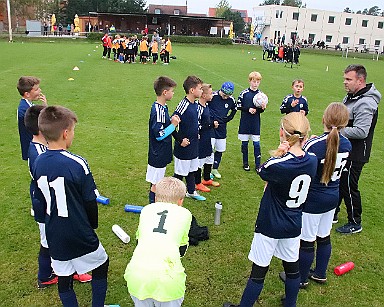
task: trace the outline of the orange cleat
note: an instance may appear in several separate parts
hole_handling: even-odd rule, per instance
[[[196,190],[198,190],[204,192],[210,192],[210,189],[203,184],[201,183],[197,184],[196,185]]]
[[[86,273],[84,274],[79,274],[75,273],[73,276],[73,279],[78,281],[82,283],[88,282],[92,280],[92,276],[91,275]]]
[[[210,180],[206,181],[207,180],[202,180],[202,184],[206,185],[204,186],[208,186],[219,187],[220,185],[220,183],[212,180],[211,178]]]

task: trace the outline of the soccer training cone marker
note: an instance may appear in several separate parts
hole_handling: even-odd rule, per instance
[[[79,69],[80,68],[76,66],[72,69],[75,71],[78,71]]]
[[[68,78],[68,81],[73,81],[75,79],[71,78]]]

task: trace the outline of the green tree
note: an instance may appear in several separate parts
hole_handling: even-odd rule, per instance
[[[282,1],[278,0],[264,0],[260,5],[260,6],[269,5],[280,5],[280,2]]]
[[[352,13],[352,10],[348,7],[346,7],[343,12],[350,13]]]
[[[245,30],[245,23],[242,17],[241,16],[240,12],[234,11],[229,10],[231,9],[226,9],[228,10],[224,11],[221,17],[222,17],[226,20],[234,22],[233,23],[233,29],[235,33],[243,33]]]
[[[369,9],[367,14],[369,15],[378,16],[380,15],[380,13],[381,9],[377,6],[374,6]]]
[[[286,6],[297,7],[301,7],[302,5],[302,1],[300,0],[283,0],[282,5]]]
[[[367,15],[368,14],[368,10],[366,7],[362,12],[363,15]]]
[[[216,17],[223,17],[223,13],[229,9],[230,11],[231,7],[228,1],[226,0],[222,0],[217,4],[216,9]]]

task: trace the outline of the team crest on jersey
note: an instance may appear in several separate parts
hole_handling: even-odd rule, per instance
[[[225,103],[225,108],[228,108],[229,107],[228,103]]]
[[[300,108],[303,108],[303,104],[300,104]]]
[[[163,124],[160,129],[159,134],[161,137],[164,136],[165,133],[163,129]]]

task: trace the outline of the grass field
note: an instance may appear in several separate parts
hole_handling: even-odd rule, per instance
[[[30,215],[29,178],[27,164],[21,160],[16,118],[16,111],[20,98],[16,89],[17,79],[23,75],[34,75],[41,78],[41,87],[50,105],[59,104],[74,109],[79,119],[72,151],[85,157],[89,163],[101,194],[110,197],[112,203],[107,206],[100,205],[98,234],[110,258],[109,285],[106,303],[133,306],[123,278],[123,273],[135,246],[134,240],[125,246],[111,231],[112,224],[119,224],[133,239],[138,223],[139,215],[124,212],[124,203],[146,205],[148,184],[144,181],[147,159],[147,124],[150,106],[154,100],[153,81],[158,75],[167,75],[179,83],[174,98],[168,105],[172,112],[183,95],[182,83],[187,75],[195,74],[216,89],[226,80],[235,82],[235,95],[248,86],[247,77],[250,71],[257,70],[264,76],[260,87],[269,97],[269,105],[262,117],[261,143],[264,162],[268,157],[268,151],[278,146],[279,107],[284,96],[291,92],[291,80],[302,77],[305,81],[304,95],[308,98],[310,111],[309,117],[313,134],[322,133],[321,116],[328,103],[341,100],[345,94],[342,83],[343,70],[348,64],[359,62],[367,67],[369,81],[374,81],[379,90],[384,93],[383,78],[384,62],[370,59],[353,59],[353,54],[347,59],[336,56],[302,52],[299,68],[285,68],[283,64],[261,61],[261,49],[250,46],[198,46],[174,45],[174,54],[177,58],[168,65],[125,65],[101,59],[101,48],[96,48],[96,44],[83,41],[41,42],[18,42],[11,44],[0,41],[0,101],[2,110],[0,148],[1,162],[0,193],[0,239],[1,245],[0,306],[61,306],[55,286],[40,292],[36,287],[39,240],[38,227]],[[264,184],[254,171],[244,172],[242,168],[240,142],[237,138],[239,113],[228,126],[227,152],[223,155],[221,187],[208,194],[206,202],[196,202],[186,198],[185,205],[197,218],[200,224],[209,226],[211,238],[195,247],[190,247],[183,261],[188,276],[184,307],[220,307],[225,300],[238,302],[250,272],[251,264],[247,257]],[[382,235],[384,231],[384,212],[382,208],[384,172],[381,168],[383,161],[384,118],[381,114],[377,123],[371,160],[365,167],[360,182],[363,204],[363,232],[350,236],[342,236],[332,231],[333,251],[328,273],[328,283],[324,285],[310,284],[309,288],[299,292],[298,306],[384,306],[384,245]],[[273,259],[258,306],[280,306],[280,298],[284,291],[283,285],[277,275],[283,269],[279,260]],[[75,283],[75,289],[81,306],[90,306],[91,285]],[[355,269],[339,278],[331,272],[335,266],[348,261],[355,261]],[[222,224],[214,227],[214,203],[219,200],[223,203]],[[339,217],[340,224],[347,221],[344,206]],[[173,174],[173,165],[169,165],[167,174]],[[71,70],[78,65],[79,71]]]

